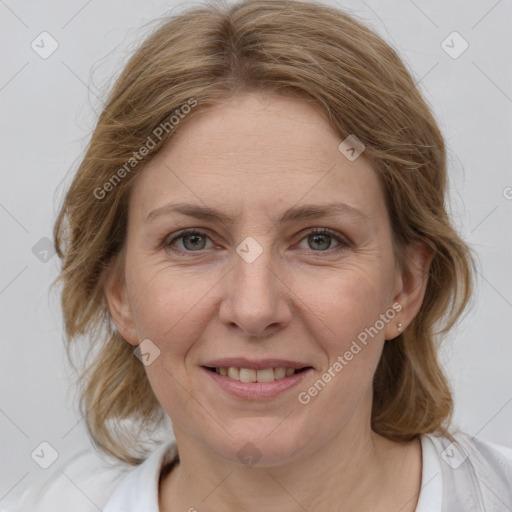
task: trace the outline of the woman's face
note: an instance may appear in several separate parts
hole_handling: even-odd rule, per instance
[[[127,341],[137,346],[143,339],[147,374],[158,399],[171,419],[178,442],[193,442],[225,458],[244,462],[247,455],[271,465],[312,453],[342,432],[369,431],[373,378],[385,339],[396,338],[398,320],[405,326],[410,318],[403,278],[393,256],[391,230],[384,198],[376,173],[362,155],[352,161],[338,149],[341,141],[316,109],[298,99],[249,93],[201,114],[180,127],[170,144],[153,159],[136,181],[130,199],[125,258],[125,281],[107,293],[117,326]],[[307,368],[288,377],[289,372],[268,368]],[[222,367],[218,374],[206,367]],[[314,229],[328,231],[314,235]]]

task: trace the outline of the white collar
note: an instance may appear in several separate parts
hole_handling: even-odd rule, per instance
[[[163,466],[174,459],[177,454],[177,449],[175,440],[161,446],[154,452],[140,465],[125,476],[116,488],[103,510],[103,512],[159,512],[159,482],[161,470]]]
[[[421,487],[420,494],[415,512],[438,512],[442,510],[442,503],[443,485],[441,469],[441,463],[437,452],[435,446],[430,438],[430,434],[420,436],[422,451],[422,468]]]

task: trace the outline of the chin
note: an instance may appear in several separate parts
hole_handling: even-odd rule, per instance
[[[259,427],[255,428],[254,423],[248,426],[243,420],[234,433],[230,430],[232,437],[224,436],[220,443],[214,443],[214,449],[220,456],[249,467],[267,467],[278,466],[289,462],[294,459],[307,441],[304,434],[283,429],[276,428],[283,419],[272,418],[272,422],[267,419],[263,422],[257,422]]]

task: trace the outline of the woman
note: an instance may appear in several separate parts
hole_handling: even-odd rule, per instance
[[[443,138],[429,109],[397,54],[378,36],[341,11],[315,3],[249,0],[229,7],[201,6],[165,22],[136,52],[114,86],[56,222],[55,238],[62,265],[62,304],[69,343],[86,334],[96,347],[83,379],[82,407],[95,445],[126,464],[130,470],[94,468],[87,453],[79,456],[40,488],[27,491],[19,510],[188,511],[433,511],[506,510],[512,508],[512,455],[506,450],[451,430],[452,397],[437,358],[436,335],[448,332],[463,312],[471,295],[473,266],[470,250],[453,229],[445,208],[446,156]],[[147,454],[139,437],[159,425],[167,414],[176,439]]]

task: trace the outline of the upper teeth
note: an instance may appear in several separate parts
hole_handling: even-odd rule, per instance
[[[274,368],[270,368],[259,370],[245,368],[229,367],[221,367],[215,369],[216,373],[232,379],[247,383],[252,382],[271,382],[294,374],[296,370],[292,368],[286,368],[282,367]]]

